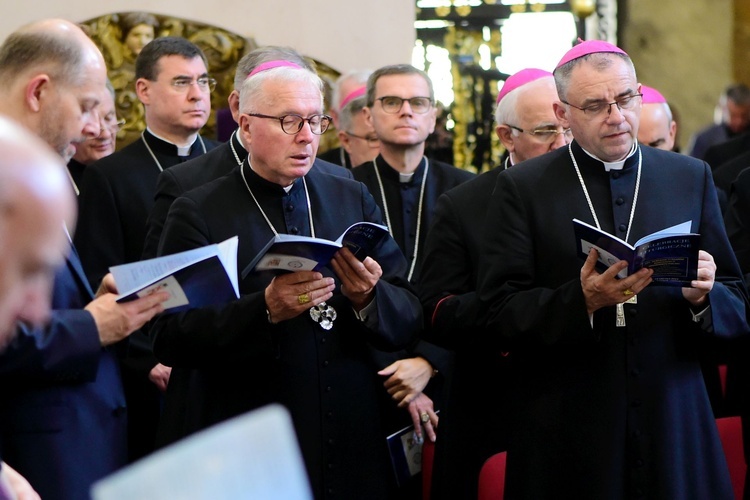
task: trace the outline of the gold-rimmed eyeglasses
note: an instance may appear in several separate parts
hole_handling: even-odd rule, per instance
[[[507,126],[520,132],[521,133],[526,133],[543,143],[552,143],[558,135],[564,135],[567,142],[572,141],[573,137],[571,129],[554,128],[550,127],[544,127],[531,130],[525,130],[514,125],[506,124]]]
[[[378,137],[374,135],[362,136],[346,131],[345,134],[351,137],[366,141],[369,148],[376,148],[380,147],[380,141]]]

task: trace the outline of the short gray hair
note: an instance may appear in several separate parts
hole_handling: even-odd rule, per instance
[[[240,91],[249,74],[259,65],[270,61],[279,60],[287,61],[296,64],[305,69],[311,72],[316,73],[315,65],[309,61],[297,51],[289,47],[273,46],[266,46],[255,49],[243,56],[237,64],[234,80],[234,89]]]
[[[340,112],[341,105],[341,101],[348,96],[341,95],[341,93],[344,83],[352,81],[363,87],[366,85],[369,77],[373,72],[369,70],[359,70],[353,71],[341,75],[336,81],[333,87],[332,96],[332,103],[331,107]]]
[[[263,100],[271,103],[275,96],[263,94],[263,84],[266,80],[273,79],[285,82],[290,82],[311,83],[320,91],[321,109],[323,105],[323,100],[324,84],[320,77],[316,74],[307,70],[302,70],[286,66],[282,66],[260,72],[245,80],[240,88],[239,97],[239,108],[241,113],[249,113],[256,112],[257,105]]]
[[[354,117],[362,112],[363,108],[366,107],[366,98],[363,96],[350,100],[339,112],[339,122],[340,130],[346,132],[350,131],[352,127]]]
[[[517,103],[520,92],[519,92],[522,87],[515,89],[504,96],[497,105],[495,111],[495,120],[497,125],[510,124],[514,124],[518,122]]]

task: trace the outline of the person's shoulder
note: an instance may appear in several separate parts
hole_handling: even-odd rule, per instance
[[[157,168],[153,164],[153,160],[143,146],[141,140],[137,140],[125,146],[121,149],[92,163],[86,170],[92,169],[101,171],[102,173],[109,174],[117,173],[135,168],[145,163],[146,158],[152,163],[147,165]]]
[[[474,177],[448,190],[441,195],[452,200],[456,203],[462,204],[476,202],[478,203],[489,197],[494,189],[497,180],[497,176],[503,171],[503,167],[501,166],[488,171]]]
[[[351,172],[354,178],[355,179],[361,182],[365,182],[371,175],[374,175],[374,162],[367,162],[352,168]]]
[[[315,183],[325,183],[325,185],[338,186],[345,186],[349,188],[357,188],[362,184],[351,175],[343,175],[340,173],[331,173],[325,169],[317,168],[314,167],[309,170],[305,177],[307,181]],[[333,167],[352,173],[350,171],[341,166],[333,165]],[[317,167],[317,163],[314,165]]]
[[[217,200],[224,200],[233,199],[237,192],[242,192],[246,189],[239,174],[239,168],[236,168],[227,174],[210,180],[199,185],[188,186],[179,196],[188,198],[199,204],[206,203],[213,203]]]
[[[212,139],[206,138],[201,136],[201,137],[206,148],[207,153],[216,148],[225,143],[223,142]]]
[[[340,165],[335,164],[320,158],[316,158],[313,163],[313,169],[316,169],[321,172],[331,175],[335,176],[348,178],[352,178],[352,174],[350,170]]]
[[[447,177],[463,182],[467,181],[476,177],[475,173],[468,171],[447,163],[430,159],[430,168],[439,172]]]
[[[169,172],[177,178],[191,178],[205,170],[209,166],[218,165],[226,160],[230,157],[232,167],[236,165],[236,161],[228,153],[230,149],[227,143],[224,143],[202,155],[171,167],[164,172]],[[230,167],[227,171],[231,171]]]
[[[540,176],[544,176],[555,175],[549,173],[549,169],[559,169],[561,165],[569,165],[572,171],[572,163],[568,146],[543,154],[516,164],[502,171],[499,175],[508,176],[518,178],[534,178]]]

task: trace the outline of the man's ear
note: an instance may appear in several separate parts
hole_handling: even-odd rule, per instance
[[[498,137],[501,142],[504,146],[509,152],[513,152],[515,148],[514,140],[515,138],[512,133],[512,129],[507,125],[498,125],[495,130]]]
[[[239,114],[239,123],[238,121],[239,129],[239,133],[241,137],[241,141],[243,145],[247,148],[251,145],[251,134],[249,124],[251,117],[245,114]]]
[[[42,105],[42,100],[47,97],[51,89],[51,80],[48,74],[39,74],[30,79],[25,88],[25,101],[29,108],[34,112],[40,112]]]
[[[150,98],[151,82],[144,78],[139,78],[135,83],[135,87],[137,98],[145,105],[150,105]]]
[[[228,102],[230,111],[235,122],[239,124],[239,114],[240,116],[239,107],[239,93],[237,90],[233,90],[228,97]]]
[[[366,123],[371,127],[375,128],[374,127],[372,120],[372,115],[370,107],[362,107],[362,112],[364,115]]]
[[[436,126],[436,122],[438,109],[434,106],[433,106],[430,112],[431,116],[432,119],[429,133],[431,134],[434,133]]]
[[[553,110],[557,119],[560,121],[561,126],[565,129],[570,128],[570,127],[567,115],[568,110],[564,104],[560,102],[553,102]]]
[[[341,146],[347,153],[351,153],[350,148],[351,150],[351,145],[349,136],[343,131],[338,131],[338,136]]]

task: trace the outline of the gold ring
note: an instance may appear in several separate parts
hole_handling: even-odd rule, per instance
[[[625,290],[624,289],[623,294],[625,296],[629,296],[634,294],[633,290],[632,292],[629,288]]]
[[[311,301],[311,297],[306,293],[302,293],[297,297],[299,305],[303,305],[310,302]]]
[[[422,423],[426,423],[429,422],[430,418],[429,414],[425,412],[426,413],[421,413],[420,418],[420,419]]]

